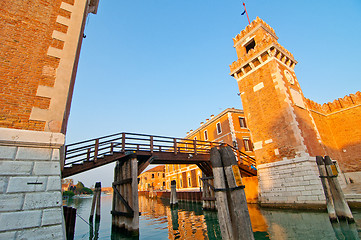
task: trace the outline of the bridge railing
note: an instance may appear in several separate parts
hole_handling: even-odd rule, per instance
[[[175,154],[183,153],[192,154],[209,154],[211,148],[222,145],[224,143],[217,142],[213,142],[180,138],[176,138],[160,136],[123,132],[102,137],[71,144],[65,146],[65,150],[64,167],[68,166],[86,161],[96,161],[102,156],[116,152],[139,151],[144,151],[152,153],[155,152],[172,152]],[[230,146],[233,150],[238,160],[247,165],[255,165],[255,160],[249,156]]]
[[[88,140],[72,144],[66,145],[65,150],[65,159],[64,166],[68,166],[75,163],[80,163],[84,161],[97,161],[97,159],[107,154],[111,154],[114,152],[141,151],[152,152],[172,152],[175,154],[181,153],[196,154],[208,154],[212,147],[221,145],[221,143],[196,140],[149,135],[133,133],[127,133],[123,132],[102,137]]]

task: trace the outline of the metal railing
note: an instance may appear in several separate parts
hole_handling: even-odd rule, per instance
[[[184,153],[197,155],[198,154],[209,154],[211,148],[220,146],[225,143],[180,138],[176,138],[143,134],[122,132],[102,137],[71,144],[65,146],[65,151],[64,166],[70,166],[75,163],[80,163],[86,161],[96,161],[101,157],[116,152],[143,151],[152,153],[155,152],[172,152],[175,154]],[[255,166],[255,159],[229,145],[233,149],[238,160],[247,165],[251,166]]]

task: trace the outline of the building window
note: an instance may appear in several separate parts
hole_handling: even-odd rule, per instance
[[[163,182],[163,187],[165,187],[165,182]]]
[[[216,125],[217,129],[217,134],[218,134],[222,133],[221,126],[220,122],[219,121]]]
[[[163,173],[163,178],[165,178],[165,173]]]
[[[191,180],[192,179],[188,178],[188,186],[191,187]]]
[[[153,179],[155,177],[153,173],[152,176]]]
[[[248,42],[245,46],[247,54],[252,48],[253,50],[256,44],[253,38],[252,40]]]
[[[239,121],[241,129],[242,128],[247,128],[247,127],[246,123],[245,118],[241,117],[239,117]]]
[[[208,140],[208,133],[206,129],[204,132],[204,139],[207,140]]]
[[[252,149],[252,141],[251,143],[250,139],[243,139],[243,140],[245,151],[252,151],[253,147]]]

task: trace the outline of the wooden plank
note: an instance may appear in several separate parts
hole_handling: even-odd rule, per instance
[[[153,143],[153,136],[150,136],[150,152],[153,153],[153,146],[154,148]]]
[[[98,156],[99,143],[99,139],[96,139],[95,142],[94,157],[94,164],[97,160]]]
[[[132,208],[130,207],[128,203],[119,192],[113,184],[113,189],[116,194],[120,200],[124,205],[130,214],[134,214],[134,212]]]
[[[132,178],[125,178],[127,179],[118,180],[120,181],[113,182],[113,185],[118,185],[127,184],[132,182]]]
[[[125,133],[122,133],[122,151],[125,152],[125,140],[126,142],[125,137]]]
[[[128,212],[123,212],[112,210],[111,213],[112,215],[117,216],[121,216],[129,218],[133,217],[134,214],[132,214]]]
[[[177,139],[175,138],[173,139],[174,143],[174,145],[173,143],[174,147],[173,145],[174,151],[175,156],[178,152],[177,145]]]

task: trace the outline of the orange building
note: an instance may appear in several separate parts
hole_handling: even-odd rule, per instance
[[[140,191],[161,190],[165,190],[165,165],[160,165],[162,166],[158,166],[146,171],[139,175],[139,179],[138,190]]]
[[[241,151],[246,153],[251,156],[254,156],[253,151],[253,146],[249,129],[247,127],[247,123],[242,110],[232,108],[228,108],[216,116],[211,115],[210,119],[206,119],[206,122],[201,122],[201,126],[195,130],[191,130],[187,134],[186,139],[208,141],[223,142],[238,148]],[[166,189],[170,191],[170,182],[175,179],[177,183],[177,188],[181,191],[198,191],[202,184],[200,179],[202,176],[202,171],[195,165],[182,165],[178,164],[176,165],[166,165],[165,169],[166,183]],[[185,144],[184,148],[187,148],[187,144]]]

